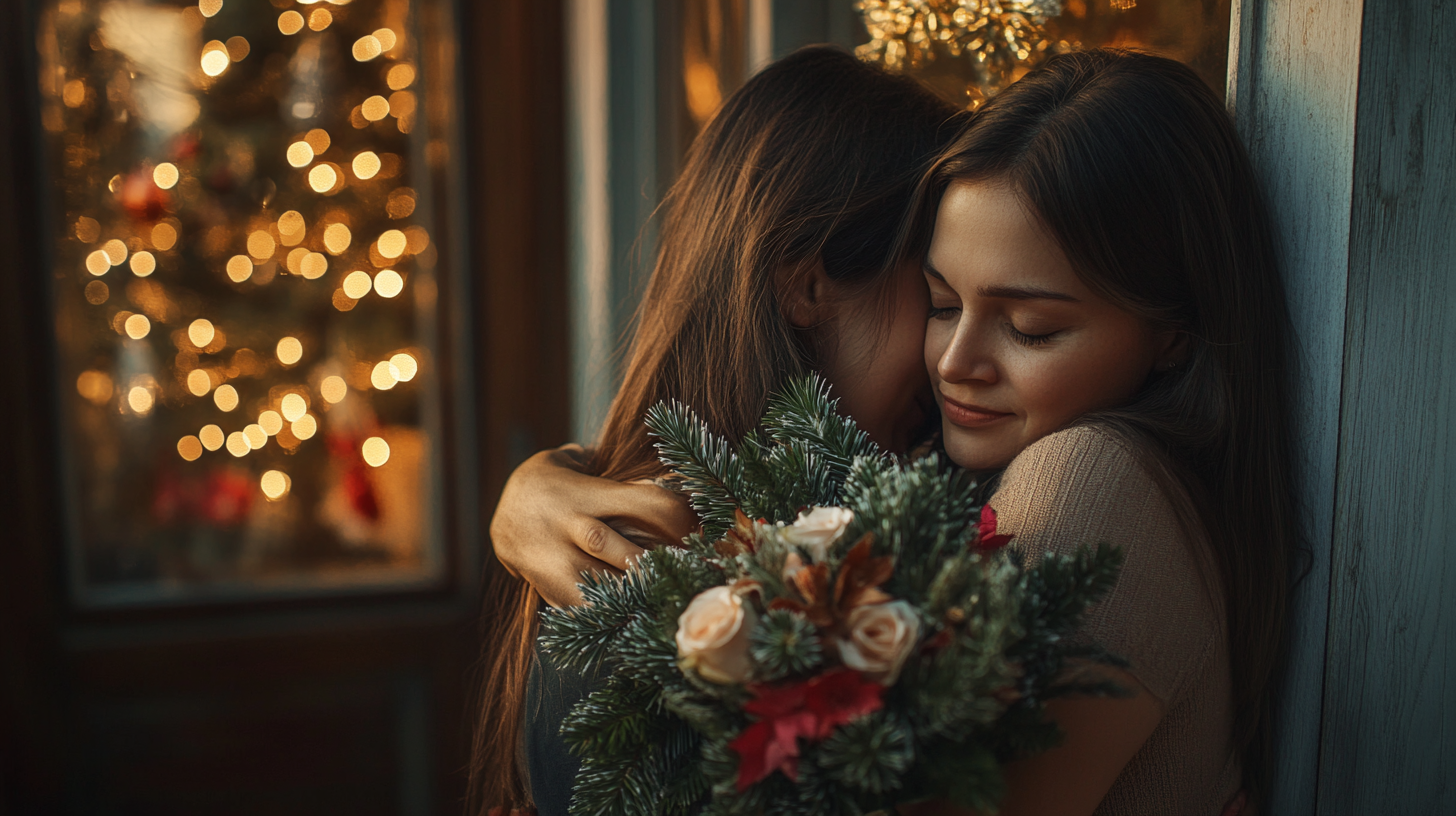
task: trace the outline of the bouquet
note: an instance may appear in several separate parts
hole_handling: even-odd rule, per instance
[[[679,546],[649,550],[625,576],[586,576],[583,607],[543,612],[542,644],[557,665],[584,671],[607,669],[606,682],[571,710],[561,733],[583,762],[573,790],[572,814],[863,814],[933,797],[994,811],[1002,792],[1001,762],[1053,747],[1060,733],[1044,714],[1046,700],[1070,693],[1118,694],[1119,688],[1076,667],[1123,663],[1095,646],[1069,641],[1085,609],[1112,586],[1121,554],[1104,544],[1026,564],[981,501],[983,486],[934,455],[904,464],[883,453],[851,421],[839,416],[823,382],[809,377],[774,398],[760,430],[731,447],[680,404],[660,404],[646,418],[662,460],[679,478],[704,526]]]

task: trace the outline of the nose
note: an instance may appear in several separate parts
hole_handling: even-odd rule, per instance
[[[999,371],[991,352],[991,344],[978,335],[970,321],[963,315],[951,341],[937,362],[937,373],[942,381],[952,383],[975,383],[983,385],[995,384],[999,379]]]

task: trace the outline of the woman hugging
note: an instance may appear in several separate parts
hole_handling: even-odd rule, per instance
[[[534,653],[539,600],[558,607],[577,603],[582,572],[627,570],[643,548],[677,542],[699,522],[670,489],[642,420],[653,404],[677,399],[731,440],[753,431],[775,390],[812,371],[829,382],[842,410],[887,451],[938,446],[959,467],[999,478],[989,503],[1028,560],[1076,541],[1115,541],[1124,553],[1118,581],[1084,619],[1082,634],[1127,659],[1127,668],[1104,670],[1129,694],[1061,698],[1047,707],[1065,736],[1058,748],[1007,763],[1001,814],[1213,814],[1256,811],[1264,788],[1271,689],[1283,638],[1289,554],[1296,544],[1287,426],[1288,322],[1265,213],[1249,164],[1219,99],[1193,72],[1173,60],[1112,49],[1053,56],[973,114],[958,113],[914,83],[827,48],[810,48],[769,65],[729,99],[696,142],[666,202],[656,268],[641,306],[625,377],[597,443],[537,454],[511,476],[491,526],[493,547],[513,576],[493,590],[498,647],[484,693],[474,767],[481,802],[566,814],[577,763],[557,733],[562,719],[598,678],[558,671]],[[965,813],[946,801],[901,807],[905,814]]]

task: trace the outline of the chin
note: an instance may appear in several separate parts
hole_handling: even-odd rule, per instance
[[[945,422],[942,430],[945,450],[950,459],[958,466],[968,470],[981,471],[997,470],[1005,468],[1014,457],[1014,452],[1008,456],[1002,445],[987,444],[985,440],[976,439],[964,428]]]

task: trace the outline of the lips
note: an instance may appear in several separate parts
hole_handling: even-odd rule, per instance
[[[1008,412],[1002,412],[976,405],[958,402],[942,394],[944,415],[955,425],[967,428],[980,428],[1014,415]]]

